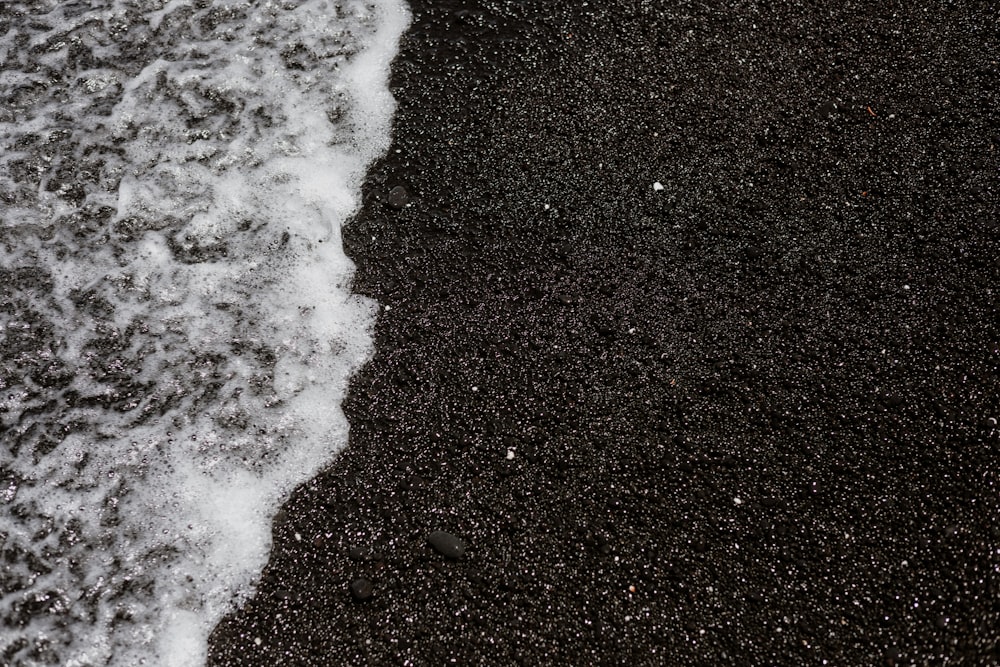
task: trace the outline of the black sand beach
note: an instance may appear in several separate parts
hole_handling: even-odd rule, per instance
[[[394,145],[369,174],[362,211],[345,233],[357,269],[356,290],[381,302],[375,357],[354,380],[349,401],[350,444],[329,470],[294,493],[274,526],[275,547],[256,599],[216,629],[212,665],[468,664],[811,665],[997,664],[1000,659],[1000,341],[1000,216],[1000,25],[995,3],[821,3],[793,8],[766,3],[666,2],[418,1],[392,77],[398,105]],[[461,558],[444,557],[426,541],[434,531],[447,531],[466,546]]]

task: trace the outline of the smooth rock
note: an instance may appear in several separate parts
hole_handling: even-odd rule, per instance
[[[409,203],[410,197],[405,187],[399,185],[392,188],[388,194],[386,202],[390,207],[398,210],[404,208]]]
[[[435,531],[428,536],[427,541],[434,549],[443,555],[450,558],[457,559],[461,558],[465,555],[466,546],[464,542],[455,536],[445,531]]]
[[[372,597],[374,590],[373,584],[368,579],[360,578],[351,583],[349,587],[352,597],[359,602],[364,601]]]

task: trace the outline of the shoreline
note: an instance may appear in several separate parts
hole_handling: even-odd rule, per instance
[[[660,12],[637,0],[576,7],[456,1],[411,3],[414,19],[393,66],[392,88],[398,104],[393,145],[368,173],[362,211],[345,230],[345,247],[358,266],[354,290],[381,303],[374,358],[355,377],[344,409],[351,423],[350,443],[328,470],[295,491],[274,523],[274,549],[254,600],[215,628],[209,665],[460,664],[905,664],[952,659],[984,664],[1000,659],[998,487],[1000,342],[997,333],[1000,105],[990,10],[967,7],[931,17],[915,8],[737,9],[700,5]],[[446,558],[426,543],[433,531],[448,531],[467,547],[459,560]],[[371,583],[371,599],[354,602],[349,586],[361,578]]]

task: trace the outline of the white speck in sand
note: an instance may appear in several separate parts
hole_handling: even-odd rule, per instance
[[[654,182],[652,186],[654,191],[661,191],[665,188],[664,187],[660,182]]]

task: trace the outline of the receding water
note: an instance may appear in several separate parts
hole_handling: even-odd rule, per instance
[[[0,501],[0,665],[196,665],[204,662],[208,635],[219,617],[249,596],[270,549],[270,521],[284,495],[319,469],[346,443],[347,425],[340,408],[349,375],[369,354],[374,305],[349,293],[353,267],[341,249],[340,226],[356,208],[365,167],[387,146],[393,105],[387,89],[388,66],[408,17],[401,0],[261,2],[158,0],[35,1],[0,4]]]

